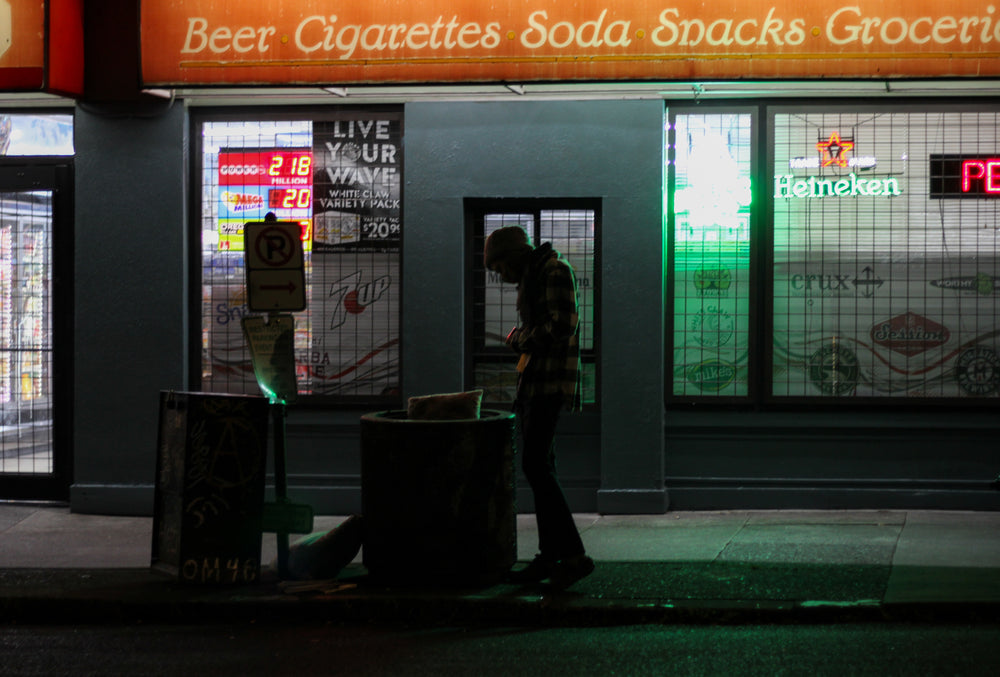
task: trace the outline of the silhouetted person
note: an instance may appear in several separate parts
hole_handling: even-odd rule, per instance
[[[507,344],[521,355],[517,368],[519,373],[514,408],[518,420],[523,469],[533,492],[538,530],[539,552],[527,567],[510,573],[509,580],[519,583],[533,583],[548,580],[553,587],[565,588],[594,571],[594,561],[587,555],[557,477],[553,441],[561,408],[580,409],[580,387],[577,290],[573,269],[548,242],[533,249],[523,228],[513,226],[498,229],[487,238],[484,249],[484,263],[486,268],[499,274],[504,282],[518,285],[517,307],[521,323],[507,338]]]

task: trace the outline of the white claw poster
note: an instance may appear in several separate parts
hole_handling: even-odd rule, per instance
[[[313,312],[312,345],[299,353],[300,378],[314,395],[387,396],[398,387],[400,294],[399,289],[401,207],[400,198],[401,160],[401,122],[398,118],[373,116],[314,122],[314,241],[309,304]]]

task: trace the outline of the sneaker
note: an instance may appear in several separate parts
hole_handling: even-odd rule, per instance
[[[588,556],[582,554],[576,556],[560,560],[551,568],[550,585],[554,588],[561,590],[565,589],[592,573],[595,568],[594,561]]]
[[[521,584],[530,583],[537,583],[550,577],[554,564],[549,560],[543,558],[539,553],[525,568],[515,571],[511,571],[506,578],[508,582]]]

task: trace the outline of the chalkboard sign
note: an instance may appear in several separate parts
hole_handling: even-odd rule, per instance
[[[165,391],[160,393],[160,412],[152,555],[152,568],[187,582],[203,584],[251,583],[259,578],[262,534],[261,530],[268,429],[268,401],[263,397]]]

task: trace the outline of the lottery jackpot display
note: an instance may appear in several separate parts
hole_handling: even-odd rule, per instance
[[[218,202],[219,250],[243,250],[243,223],[250,221],[262,221],[268,212],[274,213],[278,220],[299,221],[303,224],[304,242],[309,242],[313,192],[312,184],[313,156],[311,149],[223,149],[218,156]]]

